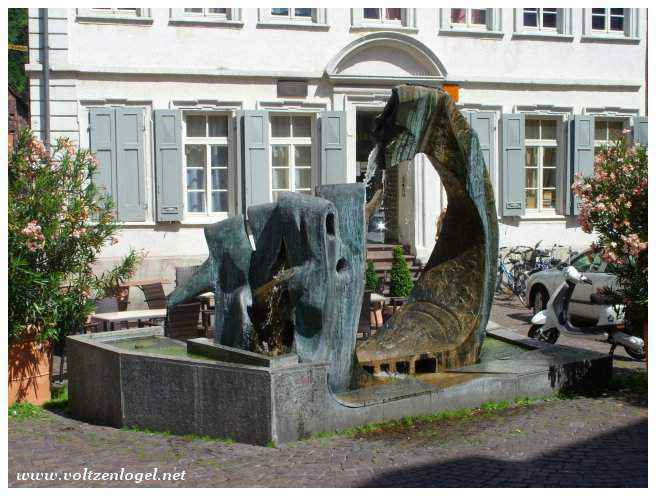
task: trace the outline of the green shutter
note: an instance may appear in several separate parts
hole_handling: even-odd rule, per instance
[[[594,116],[590,115],[575,115],[570,122],[570,169],[569,182],[568,186],[570,186],[574,176],[578,173],[584,176],[589,176],[593,174],[594,152]],[[578,215],[579,211],[580,199],[573,195],[570,188],[568,196],[570,199],[570,208],[569,210],[572,215]]]
[[[113,108],[90,108],[90,124],[89,128],[90,136],[90,149],[95,155],[99,163],[98,168],[92,180],[96,186],[103,194],[111,197],[116,204],[115,167],[116,160],[115,137],[115,112]]]
[[[319,113],[320,123],[321,145],[320,184],[343,184],[348,182],[346,151],[346,114],[342,111],[325,111]]]
[[[181,110],[160,109],[154,111],[155,131],[155,148],[157,216],[157,221],[180,221],[183,217],[183,190],[182,186],[183,176],[182,169]]]
[[[644,146],[648,146],[648,117],[636,117],[634,127],[633,133],[635,142],[639,143]]]
[[[243,124],[243,195],[244,199],[243,206],[245,208],[258,204],[270,202],[270,173],[268,139],[269,132],[268,111],[260,110],[248,110],[242,112]]]
[[[525,137],[524,114],[502,114],[502,139],[503,145],[502,168],[502,216],[522,216],[525,212]]]
[[[116,112],[116,186],[117,220],[122,221],[144,221],[146,208],[145,191],[144,150],[143,138],[144,132],[144,109],[136,107],[117,107]]]

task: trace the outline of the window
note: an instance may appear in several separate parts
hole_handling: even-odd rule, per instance
[[[232,9],[224,8],[184,8],[184,15],[187,16],[210,17],[216,17],[222,19],[229,19],[229,11]]]
[[[279,19],[290,20],[294,20],[311,21],[313,16],[312,12],[313,8],[271,8],[271,14],[272,18]]]
[[[558,122],[554,119],[527,119],[525,126],[526,148],[525,166],[526,170],[525,199],[527,208],[535,211],[552,210],[556,209],[558,149],[558,141],[557,136]]]
[[[609,39],[615,42],[623,40],[630,43],[638,43],[640,40],[640,9],[636,8],[585,8],[583,12],[584,21],[583,26],[583,39],[601,40],[605,39]]]
[[[523,17],[523,26],[528,29],[532,28],[540,30],[556,30],[558,25],[557,20],[558,12],[558,8],[524,8],[522,13]]]
[[[486,29],[488,24],[488,9],[477,9],[453,8],[450,11],[450,22],[452,27],[467,28],[473,28]]]
[[[184,146],[186,205],[186,211],[193,214],[198,213],[212,214],[229,211],[228,188],[229,179],[228,128],[228,115],[215,112],[200,113],[196,112],[185,112],[184,117]]]
[[[315,8],[294,8],[285,7],[281,8],[277,8],[259,9],[259,17],[260,25],[272,24],[273,25],[282,25],[295,26],[299,29],[327,29],[325,9]]]
[[[90,10],[100,14],[116,15],[127,16],[138,16],[140,9],[134,8],[91,8]]]
[[[397,8],[363,8],[363,18],[368,21],[398,24],[402,24],[402,11],[405,9]]]
[[[595,118],[595,154],[603,147],[611,146],[616,141],[624,136],[623,131],[625,128],[625,123],[623,120],[613,119],[605,119]]]
[[[610,34],[624,34],[625,28],[625,9],[621,8],[591,8],[591,24],[593,32],[600,32]]]
[[[241,9],[235,8],[176,8],[170,10],[170,23],[184,25],[226,26],[241,27],[243,24],[241,20]]]
[[[271,198],[274,202],[282,191],[290,191],[311,194],[312,188],[311,180],[312,162],[312,138],[313,118],[309,115],[272,114],[270,120],[271,168]]]

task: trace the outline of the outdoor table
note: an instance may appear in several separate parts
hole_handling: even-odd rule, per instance
[[[91,314],[91,319],[102,322],[104,331],[112,330],[116,322],[125,322],[158,319],[165,319],[167,314],[167,309],[144,309],[140,310],[134,310]]]

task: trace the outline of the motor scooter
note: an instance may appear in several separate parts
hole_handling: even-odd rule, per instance
[[[642,339],[625,333],[624,306],[611,304],[607,297],[595,294],[591,295],[591,303],[598,305],[605,305],[606,308],[595,325],[587,327],[577,327],[571,323],[568,312],[569,304],[576,285],[580,283],[592,285],[592,281],[582,274],[573,266],[567,266],[562,269],[565,280],[556,290],[550,298],[545,309],[536,314],[531,320],[531,327],[527,336],[553,344],[557,342],[561,332],[572,335],[581,335],[597,333],[605,333],[605,339],[611,346],[610,354],[612,356],[617,346],[623,346],[628,354],[634,359],[641,360],[645,359],[644,344]]]

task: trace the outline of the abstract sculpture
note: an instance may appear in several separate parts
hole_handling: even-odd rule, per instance
[[[497,218],[493,190],[476,135],[447,94],[440,90],[417,86],[403,85],[393,89],[392,95],[377,122],[377,148],[374,153],[376,169],[394,166],[403,161],[412,160],[417,153],[426,154],[440,176],[447,193],[448,207],[436,245],[406,305],[390,319],[376,336],[361,344],[357,350],[358,361],[369,371],[431,372],[474,363],[478,360],[492,301],[498,246]],[[367,176],[372,178],[373,198],[365,210],[372,213],[381,197],[381,174],[372,169]]]
[[[357,184],[317,186],[316,196],[282,193],[276,202],[249,207],[248,224],[240,214],[204,229],[211,256],[188,283],[176,289],[167,299],[170,308],[212,288],[215,296],[215,344],[271,355],[295,353],[301,362],[329,362],[328,385],[334,393],[363,384],[365,376],[357,362],[369,371],[430,372],[477,362],[491,305],[498,243],[496,212],[492,188],[475,131],[471,130],[447,94],[439,90],[415,86],[400,86],[395,89],[377,124],[377,149],[369,175],[371,201],[365,206],[365,185]],[[448,197],[448,207],[437,244],[407,303],[376,336],[356,347],[355,338],[364,285],[365,222],[382,197],[382,170],[414,157],[419,152],[427,155],[440,175]],[[248,228],[252,234],[254,249],[249,238]]]
[[[292,193],[281,193],[277,202],[252,206],[248,210],[248,224],[254,240],[255,250],[251,246],[244,217],[238,215],[204,228],[210,256],[188,283],[176,289],[168,298],[168,307],[182,303],[211,288],[215,296],[215,318],[214,341],[218,344],[266,354],[296,353],[301,361],[330,362],[329,383],[334,392],[349,388],[352,371],[356,329],[362,298],[365,249],[364,213],[365,187],[361,184],[319,186],[315,196]]]

